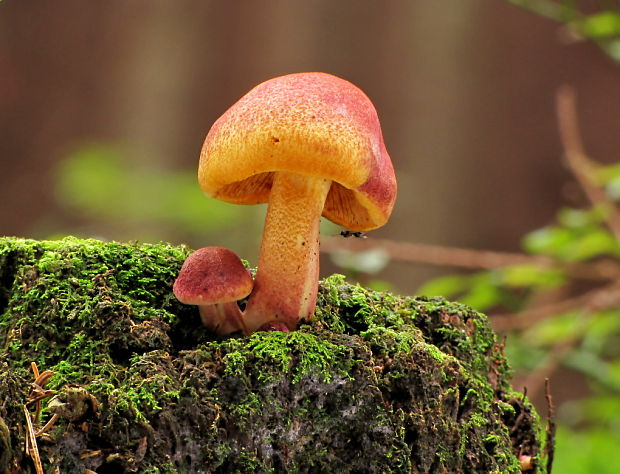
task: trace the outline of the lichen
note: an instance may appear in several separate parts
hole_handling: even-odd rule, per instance
[[[25,437],[23,411],[32,380],[31,361],[55,374],[46,385],[69,411],[58,411],[58,400],[48,410],[44,399],[42,424],[55,411],[61,413],[47,439],[40,439],[39,451],[46,471],[83,472],[87,468],[98,472],[520,472],[518,455],[531,455],[535,461],[533,472],[544,472],[546,462],[541,421],[525,396],[514,393],[509,383],[510,369],[485,316],[463,305],[438,298],[401,297],[349,284],[337,274],[320,283],[317,307],[313,321],[302,324],[297,332],[260,332],[247,337],[238,335],[221,339],[201,326],[196,308],[180,304],[172,295],[172,283],[190,249],[165,244],[105,243],[68,237],[60,241],[33,241],[13,238],[0,239],[0,469],[33,469],[23,449]],[[93,407],[77,418],[61,414],[76,413],[64,405],[76,399],[75,393],[94,398]]]

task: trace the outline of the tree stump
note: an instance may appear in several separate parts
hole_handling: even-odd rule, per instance
[[[548,455],[544,426],[527,398],[511,389],[506,358],[485,316],[465,306],[438,298],[399,297],[349,284],[338,274],[321,281],[314,320],[289,333],[259,332],[248,336],[217,337],[201,326],[197,308],[180,304],[172,295],[172,285],[189,249],[165,244],[126,244],[69,238],[54,242],[6,238],[0,240],[0,472],[37,472],[39,461],[44,472],[154,472],[170,473],[287,472],[424,473],[545,472]],[[39,369],[37,384],[33,372],[33,361]]]

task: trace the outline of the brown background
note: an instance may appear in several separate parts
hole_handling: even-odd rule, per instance
[[[399,198],[391,221],[372,236],[419,242],[502,250],[518,250],[521,234],[550,222],[559,205],[580,202],[570,191],[570,175],[563,166],[554,113],[554,95],[560,84],[572,84],[578,90],[585,142],[592,155],[607,162],[618,159],[617,147],[620,69],[590,43],[564,44],[559,26],[503,2],[489,0],[415,1],[375,0],[238,1],[112,2],[3,0],[0,7],[0,234],[42,238],[53,231],[110,238],[127,238],[93,215],[91,225],[56,204],[53,191],[57,162],[79,144],[88,141],[122,143],[135,159],[166,169],[195,168],[201,144],[211,123],[249,88],[270,77],[298,71],[325,71],[344,77],[361,87],[376,104],[399,181]],[[419,283],[440,270],[394,262],[380,275],[402,292],[413,292]],[[255,262],[259,234],[241,229],[234,249]],[[205,237],[205,242],[189,241],[189,245],[228,244],[223,237]],[[185,243],[183,235],[172,236],[164,229],[155,237]],[[323,274],[335,270],[324,258]]]

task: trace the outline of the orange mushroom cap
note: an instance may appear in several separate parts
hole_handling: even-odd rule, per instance
[[[253,280],[249,271],[245,268],[237,255],[228,249],[220,247],[206,247],[197,250],[188,256],[181,269],[173,287],[173,291],[177,299],[183,303],[194,305],[211,305],[221,303],[234,302],[248,296],[252,290]]]
[[[269,80],[252,89],[217,120],[208,133],[201,154],[199,168],[199,183],[206,194],[228,202],[240,204],[254,204],[268,201],[274,172],[286,171],[333,180],[321,215],[352,230],[369,230],[383,225],[388,219],[394,204],[397,186],[391,161],[385,147],[377,114],[373,104],[361,90],[346,80],[324,73],[313,72],[287,75]]]
[[[202,149],[199,166],[199,182],[206,195],[241,205],[269,202],[254,286],[242,319],[248,333],[264,327],[285,327],[293,330],[300,320],[311,317],[316,303],[319,269],[319,224],[321,215],[352,230],[368,230],[384,225],[392,211],[396,194],[396,182],[392,165],[384,144],[376,110],[366,95],[350,82],[325,73],[298,73],[271,79],[252,89],[219,118],[209,131]]]

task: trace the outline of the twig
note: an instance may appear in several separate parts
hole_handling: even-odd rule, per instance
[[[33,372],[35,380],[39,378],[39,371],[36,362],[32,361],[34,362],[31,362],[31,368]]]
[[[576,297],[545,305],[518,313],[513,313],[491,316],[492,324],[495,330],[500,332],[524,329],[539,321],[573,310],[584,309],[592,312],[620,306],[620,283],[615,282],[606,286],[592,290]]]
[[[35,423],[38,423],[41,410],[41,400],[55,394],[54,390],[45,390],[44,387],[54,374],[54,372],[47,370],[40,372],[35,362],[31,362],[31,368],[35,379],[32,384],[32,388],[29,394],[28,399],[23,406],[23,411],[26,418],[26,439],[25,448],[26,452],[33,460],[37,474],[44,474],[36,438],[50,429],[58,418],[58,414],[54,414],[46,424],[38,430],[35,430]],[[35,406],[35,411],[32,415],[27,407],[33,403]]]
[[[557,91],[556,110],[560,137],[568,165],[590,202],[595,206],[604,206],[606,213],[606,223],[616,240],[620,242],[620,213],[613,203],[601,188],[594,183],[593,174],[596,165],[586,154],[581,135],[576,109],[576,97],[574,89],[568,86],[563,86]]]
[[[35,436],[39,436],[47,432],[55,423],[58,420],[59,416],[57,413],[54,413],[45,425],[36,431]]]
[[[99,456],[103,454],[103,451],[101,450],[95,450],[93,451],[89,451],[81,452],[79,456],[80,459],[87,459],[92,457]]]
[[[40,374],[36,362],[31,362],[31,366],[35,380],[33,384],[33,394],[32,391],[29,398],[31,402],[35,403],[35,412],[34,419],[36,423],[38,423],[41,407],[41,400],[46,397],[42,395],[43,390],[41,385],[36,382],[40,379]]]
[[[571,277],[592,280],[606,280],[620,277],[620,265],[610,261],[604,261],[588,263],[574,263],[566,264],[545,256],[532,256],[527,254],[478,250],[444,246],[397,241],[385,239],[345,239],[333,237],[321,240],[321,252],[332,253],[341,250],[355,251],[359,252],[379,248],[384,249],[393,260],[426,264],[486,270],[525,264],[539,265],[544,268],[557,268],[563,270]]]
[[[577,117],[575,92],[570,86],[564,86],[558,90],[556,103],[559,132],[566,159],[569,167],[592,205],[597,206],[604,206],[607,212],[605,223],[616,239],[620,243],[620,213],[602,189],[597,186],[593,178],[594,169],[596,165],[586,154]],[[500,331],[515,329],[522,329],[539,320],[572,310],[585,308],[591,311],[606,309],[620,304],[620,288],[617,277],[611,277],[612,283],[579,296],[555,303],[528,310],[515,315],[500,315],[493,318],[495,328]],[[608,277],[615,271],[610,268],[606,270]]]
[[[547,455],[547,474],[551,474],[554,457],[556,428],[555,419],[555,409],[551,392],[549,379],[545,379],[545,397],[547,402],[548,416],[548,422],[546,431],[547,435],[545,450]]]
[[[34,384],[40,388],[44,387],[54,374],[54,372],[49,370],[46,370],[41,373],[35,376],[35,379]]]
[[[44,474],[40,457],[37,444],[35,432],[32,420],[31,415],[25,404],[23,407],[24,414],[26,418],[26,450],[27,454],[31,457],[34,463],[37,474]]]
[[[393,259],[421,263],[425,263],[444,266],[454,266],[481,269],[490,269],[527,263],[546,264],[550,263],[549,259],[542,257],[534,257],[523,254],[492,252],[425,244],[395,241],[384,239],[351,239],[327,238],[321,242],[321,251],[332,252],[344,249],[354,251],[363,251],[376,248],[383,248]]]
[[[54,374],[52,371],[46,370],[41,373],[40,374],[36,362],[31,362],[31,367],[35,379],[32,385],[32,389],[27,402],[26,401],[26,406],[34,403],[35,407],[34,422],[38,424],[41,408],[41,400],[42,400],[52,395],[56,392],[52,390],[46,390],[43,388]]]

